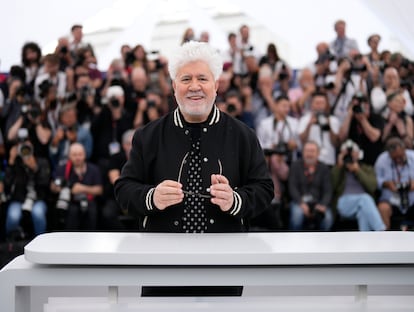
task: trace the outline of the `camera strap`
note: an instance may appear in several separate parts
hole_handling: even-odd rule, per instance
[[[69,159],[66,163],[65,170],[65,175],[64,173],[65,180],[68,180],[70,175],[70,172],[72,167],[72,163]]]

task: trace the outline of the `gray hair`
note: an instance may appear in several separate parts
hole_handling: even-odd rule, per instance
[[[168,69],[172,80],[175,80],[179,68],[191,62],[196,61],[202,61],[206,63],[209,67],[216,81],[218,80],[223,68],[223,61],[220,55],[217,50],[207,43],[203,42],[190,41],[183,44],[170,58],[168,65]]]

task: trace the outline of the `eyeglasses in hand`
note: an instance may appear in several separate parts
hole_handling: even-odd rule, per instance
[[[190,196],[194,196],[202,198],[213,198],[213,196],[209,194],[204,194],[196,192],[183,190],[183,193],[186,195]],[[183,159],[180,166],[179,171],[178,177],[177,181],[182,184],[181,180],[182,176],[182,173],[184,165],[186,164],[189,153],[188,151],[183,158]],[[222,164],[220,160],[221,159],[218,159],[219,175],[222,175]]]

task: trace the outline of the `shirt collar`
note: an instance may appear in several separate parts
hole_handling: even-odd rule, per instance
[[[212,110],[207,119],[206,124],[210,126],[219,122],[220,118],[220,111],[215,104],[212,109]],[[185,122],[185,121],[178,107],[174,110],[173,115],[173,119],[175,126],[179,127],[180,128],[184,128]]]

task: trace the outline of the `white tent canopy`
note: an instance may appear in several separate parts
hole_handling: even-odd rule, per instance
[[[112,59],[118,57],[120,46],[126,42],[133,46],[140,43],[148,50],[157,49],[167,56],[179,43],[186,27],[193,27],[197,34],[204,30],[209,31],[212,45],[223,51],[227,46],[227,35],[230,31],[237,32],[241,24],[251,25],[251,41],[263,53],[268,43],[272,42],[276,44],[280,55],[294,67],[299,68],[306,65],[316,58],[315,45],[321,41],[331,41],[336,36],[332,26],[337,19],[344,19],[347,23],[347,36],[356,39],[362,54],[368,51],[366,40],[369,35],[377,33],[383,37],[379,48],[402,53],[410,59],[414,59],[414,27],[411,26],[410,17],[414,7],[414,2],[407,0],[392,1],[382,0],[355,0],[341,1],[319,0],[292,0],[288,1],[240,0],[111,0],[89,1],[74,0],[63,3],[59,1],[45,0],[32,1],[26,0],[4,2],[2,9],[3,26],[0,30],[3,45],[0,54],[0,71],[8,71],[11,65],[20,63],[21,48],[26,41],[36,41],[45,53],[53,51],[57,38],[69,35],[70,27],[76,23],[83,24],[85,37],[95,48],[101,70],[106,70]]]

